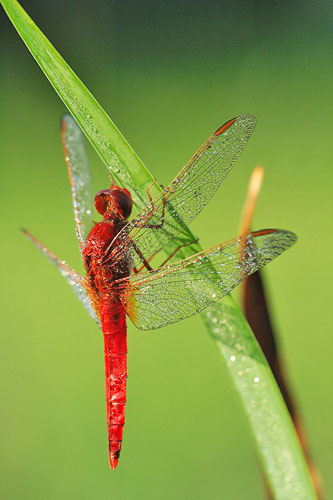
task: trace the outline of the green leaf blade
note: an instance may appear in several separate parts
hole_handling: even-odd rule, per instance
[[[154,179],[145,167],[137,155],[125,139],[107,114],[66,62],[34,23],[16,0],[3,0],[1,3],[20,36],[59,96],[79,125],[105,164],[112,174],[114,179],[129,187],[134,195],[134,202],[141,204],[143,199],[142,194]],[[127,175],[129,169],[132,175]]]
[[[310,500],[316,498],[303,454],[287,409],[274,377],[264,356],[248,324],[230,295],[201,314],[208,329],[215,339],[217,346],[227,365],[229,374],[237,391],[248,418],[251,431],[254,438],[262,467],[275,498],[281,500],[303,499]]]

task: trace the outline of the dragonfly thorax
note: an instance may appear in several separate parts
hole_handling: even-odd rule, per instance
[[[97,193],[95,197],[95,207],[98,212],[106,219],[119,219],[123,220],[128,218],[131,212],[133,203],[132,202],[131,196],[128,190],[124,188],[122,189],[117,186],[112,186],[111,189],[102,190]]]

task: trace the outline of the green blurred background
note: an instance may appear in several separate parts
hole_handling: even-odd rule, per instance
[[[160,183],[167,184],[214,129],[236,114],[252,113],[258,117],[257,130],[221,190],[191,226],[206,247],[236,236],[247,183],[253,167],[261,163],[265,168],[265,179],[255,218],[254,228],[276,227],[294,230],[300,238],[298,244],[264,271],[286,369],[305,423],[313,458],[322,474],[328,499],[333,496],[332,457],[333,442],[332,361],[333,338],[329,322],[332,305],[331,225],[332,141],[332,1],[177,1],[25,1],[24,7],[97,98]],[[82,271],[72,217],[70,193],[59,134],[59,118],[66,110],[1,11],[0,68],[1,243],[1,497],[7,499],[214,499],[243,500],[264,498],[255,453],[247,423],[224,366],[198,317],[156,332],[141,333],[129,324],[129,368],[127,416],[121,460],[116,473],[108,468],[105,416],[103,350],[101,335],[60,275],[18,231],[25,226],[71,265]],[[89,149],[96,190],[108,186],[107,172],[93,150]]]

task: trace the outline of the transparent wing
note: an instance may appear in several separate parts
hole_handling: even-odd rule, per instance
[[[199,213],[212,197],[236,161],[252,133],[256,123],[255,117],[248,115],[243,115],[229,121],[217,130],[198,151],[168,187],[155,199],[142,210],[124,229],[122,234],[118,235],[118,241],[122,239],[122,243],[116,248],[110,248],[109,256],[116,262],[127,253],[126,259],[130,258],[136,267],[142,264],[142,256],[148,260],[174,238],[183,243],[186,236],[186,227]]]
[[[129,317],[136,326],[144,331],[159,328],[189,317],[199,312],[228,293],[247,277],[271,261],[295,243],[297,239],[296,235],[288,231],[271,229],[250,233],[200,253],[185,260],[142,275],[138,274],[114,283],[114,289]]]
[[[93,308],[89,297],[87,291],[85,284],[85,278],[78,273],[74,270],[69,267],[65,262],[61,260],[57,257],[46,247],[38,240],[26,230],[24,228],[22,231],[48,259],[49,261],[53,263],[58,270],[67,281],[78,298],[84,307],[100,328],[101,328],[101,323]]]
[[[85,148],[84,137],[79,126],[71,115],[65,114],[61,121],[61,126],[62,138],[68,172],[71,188],[74,217],[77,235],[79,242],[81,255],[84,248],[85,241],[89,233],[93,226],[92,217],[94,204],[93,203],[93,191],[88,160]]]

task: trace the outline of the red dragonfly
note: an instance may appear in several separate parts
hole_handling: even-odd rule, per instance
[[[149,204],[128,222],[133,205],[130,192],[112,183],[110,188],[98,192],[95,197],[95,208],[103,218],[102,222],[93,223],[93,202],[89,169],[84,147],[83,136],[77,124],[69,114],[62,119],[62,135],[71,187],[77,235],[87,276],[83,277],[64,263],[28,232],[23,231],[55,265],[66,278],[87,310],[103,331],[104,341],[105,381],[110,469],[116,468],[120,454],[125,416],[127,364],[126,314],[137,328],[147,330],[161,328],[198,313],[228,293],[248,276],[262,267],[296,242],[296,235],[285,230],[269,229],[252,232],[182,260],[175,261],[177,252],[194,241],[179,240],[179,235],[184,233],[184,227],[193,220],[208,202],[232,167],[246,144],[255,126],[255,118],[250,115],[244,115],[230,120],[213,133],[172,182],[153,200],[148,189]],[[180,243],[164,262],[153,268],[153,260],[171,242]]]

